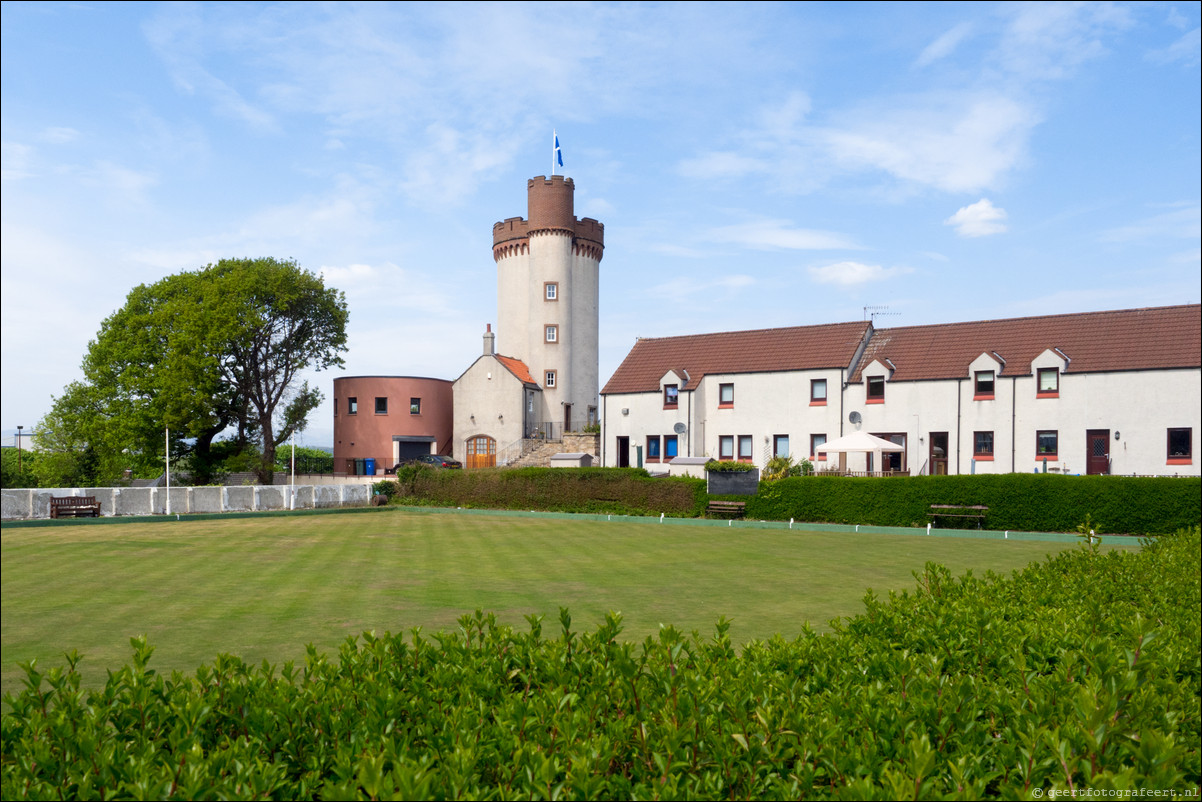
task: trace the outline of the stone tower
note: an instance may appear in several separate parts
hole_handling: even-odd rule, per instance
[[[603,224],[591,218],[577,219],[574,215],[574,184],[571,178],[539,176],[528,181],[528,220],[515,216],[493,225],[493,252],[498,271],[498,325],[501,351],[524,361],[542,389],[532,420],[548,435],[558,438],[563,430],[576,430],[597,421],[597,396],[599,384],[598,347],[599,266],[603,253]]]

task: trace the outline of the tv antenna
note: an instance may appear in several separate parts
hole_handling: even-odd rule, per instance
[[[888,305],[869,305],[863,307],[864,317],[864,321],[870,321],[875,325],[877,316],[898,316],[902,313],[889,311]]]

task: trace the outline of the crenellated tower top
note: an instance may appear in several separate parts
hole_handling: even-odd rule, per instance
[[[494,260],[498,261],[505,256],[528,251],[530,235],[550,234],[573,237],[573,251],[590,255],[599,262],[603,255],[604,225],[592,218],[577,219],[574,215],[574,181],[566,176],[555,175],[550,177],[539,176],[528,181],[528,220],[517,216],[494,224]]]

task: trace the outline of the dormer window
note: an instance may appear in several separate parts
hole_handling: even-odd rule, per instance
[[[664,408],[677,408],[679,399],[679,386],[675,384],[669,384],[664,386]]]
[[[1054,368],[1040,368],[1037,372],[1037,397],[1044,398],[1051,398],[1058,397],[1058,393],[1059,387],[1058,383],[1059,375],[1059,369]]]
[[[976,371],[975,374],[974,400],[992,400],[995,396],[995,371]]]
[[[867,378],[866,399],[867,403],[883,403],[885,396],[885,376],[871,376]]]

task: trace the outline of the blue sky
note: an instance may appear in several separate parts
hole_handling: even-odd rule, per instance
[[[607,225],[601,284],[600,373],[604,384],[637,337],[860,320],[866,306],[889,306],[877,325],[904,325],[1198,302],[1200,298],[1200,4],[1000,4],[976,2],[920,4],[304,4],[4,3],[2,14],[2,410],[0,432],[34,426],[78,369],[89,340],[134,286],[226,257],[290,256],[345,292],[351,310],[346,373],[457,377],[479,353],[484,326],[497,320],[491,226],[526,211],[525,180],[551,171],[551,129],[558,130],[578,212]],[[302,439],[317,446],[333,442],[328,400]],[[328,398],[336,373],[315,376]]]

